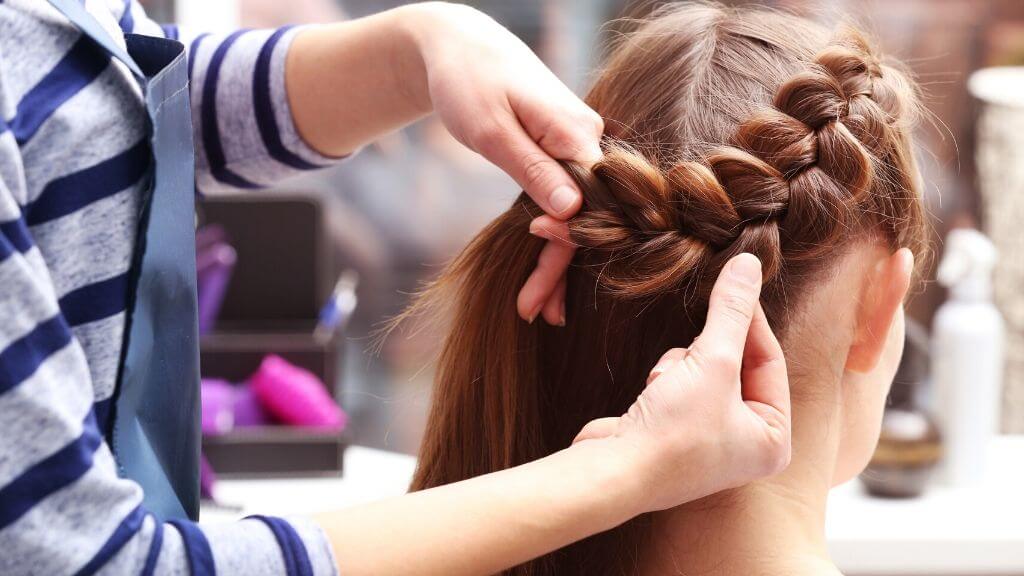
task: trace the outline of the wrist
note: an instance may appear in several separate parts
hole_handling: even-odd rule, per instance
[[[591,505],[605,517],[605,529],[609,529],[642,513],[648,511],[645,477],[637,451],[625,440],[615,437],[582,441],[564,450],[581,461],[578,469],[591,496]]]
[[[431,44],[444,28],[447,13],[458,7],[442,2],[423,2],[410,4],[393,9],[389,13],[393,20],[394,41],[390,56],[391,68],[396,78],[395,85],[399,86],[403,98],[414,108],[424,114],[432,112],[433,108],[429,86],[428,58],[433,49]]]

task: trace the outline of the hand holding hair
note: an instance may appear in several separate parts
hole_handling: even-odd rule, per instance
[[[463,575],[492,574],[621,524],[642,512],[669,507],[776,472],[789,461],[790,435],[788,383],[782,353],[758,305],[760,263],[748,254],[731,261],[714,289],[706,330],[689,349],[669,352],[634,405],[621,417],[590,423],[572,445],[541,456],[489,468],[497,471],[453,482],[419,483],[418,491],[392,499],[320,514],[315,519],[327,536],[337,562],[345,574]],[[290,106],[303,140],[324,154],[341,156],[434,110],[456,138],[509,173],[544,213],[550,242],[542,249],[532,275],[533,251],[513,283],[495,275],[495,285],[464,291],[475,314],[492,307],[497,293],[508,303],[522,284],[517,303],[518,315],[531,321],[540,313],[550,325],[564,322],[565,273],[574,251],[565,221],[583,205],[576,181],[557,160],[585,169],[601,158],[602,119],[560,83],[522,43],[491,19],[465,6],[431,3],[402,7],[362,19],[303,30],[293,41],[285,70]],[[518,334],[524,325],[504,306],[502,323],[489,326],[496,333]],[[573,232],[585,241],[593,215],[578,222]],[[456,272],[472,269],[475,254],[471,247]],[[444,436],[444,450],[458,450],[459,435]],[[508,236],[504,240],[523,247],[523,238]],[[516,230],[524,231],[525,221],[516,221]],[[740,272],[754,269],[747,281]],[[628,273],[614,278],[628,283]]]
[[[604,128],[602,118],[566,87],[523,42],[488,16],[468,6],[438,2],[414,3],[361,19],[306,29],[297,36],[286,67],[289,98],[298,131],[311,146],[327,155],[340,156],[434,111],[456,139],[502,169],[518,183],[554,222],[563,222],[578,212],[582,202],[579,189],[558,161],[592,164],[601,157],[600,138]],[[562,242],[550,242],[541,255],[536,270],[522,290],[518,303],[519,316],[531,321],[541,312],[549,324],[558,325],[564,320],[564,275],[575,249]]]
[[[790,412],[787,373],[782,352],[758,303],[761,281],[761,261],[749,254],[740,254],[727,263],[713,290],[706,327],[690,348],[669,350],[652,371],[648,386],[625,415],[589,422],[571,446],[535,461],[453,483],[425,489],[389,500],[324,514],[317,518],[332,543],[337,561],[347,574],[469,575],[494,573],[618,525],[639,514],[677,505],[781,471],[790,459]]]
[[[689,348],[677,348],[666,352],[651,372],[646,389],[623,416],[593,420],[584,427],[573,443],[614,439],[627,445],[634,458],[635,471],[642,477],[647,497],[643,512],[664,509],[782,471],[789,464],[791,432],[789,388],[785,362],[780,345],[771,330],[758,301],[762,281],[760,260],[747,252],[730,259],[712,290],[705,329]]]
[[[483,13],[463,6],[429,3],[417,7],[432,25],[413,26],[432,107],[454,137],[502,169],[517,182],[553,222],[563,222],[577,213],[582,203],[580,190],[558,160],[590,165],[601,158],[600,138],[604,129],[602,118],[570,91],[521,40]],[[548,324],[561,325],[565,322],[565,273],[576,249],[563,242],[549,241],[539,256],[537,266],[521,290],[517,304],[519,316],[531,322],[541,313]]]
[[[838,261],[869,246],[896,254],[922,248],[922,211],[909,134],[916,111],[913,84],[895,68],[885,65],[860,33],[843,29],[834,34],[810,22],[772,12],[685,5],[664,8],[613,48],[586,101],[609,120],[600,161],[591,166],[564,164],[583,192],[583,207],[569,222],[553,220],[526,193],[478,235],[419,299],[410,313],[451,320],[438,365],[433,406],[412,487],[425,500],[446,497],[461,506],[486,503],[486,528],[458,535],[458,550],[488,549],[472,572],[462,558],[435,573],[494,573],[523,555],[599,532],[609,531],[503,573],[507,575],[632,574],[644,558],[664,557],[649,573],[680,571],[672,549],[661,550],[660,520],[691,517],[687,509],[630,522],[622,519],[674,505],[775,472],[788,462],[792,444],[786,363],[767,323],[795,339],[793,312],[830,284]],[[511,308],[546,242],[526,237],[527,226],[534,235],[578,247],[567,280],[568,325],[563,329],[522,321]],[[870,362],[879,339],[856,334],[882,334],[883,309],[876,327],[861,331],[850,321],[832,333],[838,343],[814,341],[838,368],[847,347]],[[905,289],[891,281],[887,310],[897,309]],[[769,484],[784,484],[802,468],[790,466]],[[697,523],[688,542],[700,548],[704,528]],[[648,379],[662,351],[680,345],[691,348],[670,352]],[[828,302],[852,304],[846,291]],[[752,524],[740,540],[762,531]],[[807,347],[790,340],[794,355]],[[456,526],[449,511],[441,524]],[[751,281],[738,273],[751,267]]]

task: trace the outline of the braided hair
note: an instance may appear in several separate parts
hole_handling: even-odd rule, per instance
[[[585,193],[583,210],[570,223],[572,240],[584,249],[580,260],[599,271],[601,287],[617,297],[631,299],[662,295],[693,283],[707,289],[723,263],[740,252],[750,252],[761,258],[767,289],[800,271],[800,264],[819,260],[823,252],[836,249],[842,238],[870,226],[882,227],[894,247],[909,246],[921,252],[920,230],[905,222],[921,220],[912,174],[893,167],[913,165],[906,148],[904,125],[911,100],[904,75],[881,64],[864,38],[854,30],[846,30],[820,52],[806,68],[781,84],[771,102],[758,107],[737,129],[728,143],[708,150],[702,159],[678,162],[663,168],[625,141],[605,138],[605,158],[589,171],[568,167]]]
[[[842,254],[862,238],[922,252],[924,223],[910,136],[917,108],[916,88],[906,75],[883,61],[863,36],[852,29],[831,32],[807,20],[777,12],[689,4],[664,7],[614,45],[586,101],[605,118],[604,159],[592,167],[566,165],[584,193],[583,207],[569,223],[571,238],[580,247],[567,277],[566,328],[519,320],[515,308],[516,295],[536,263],[543,241],[528,234],[529,221],[542,212],[525,194],[479,234],[417,301],[409,314],[451,321],[438,363],[433,401],[412,490],[432,487],[528,462],[566,447],[585,423],[598,417],[622,415],[641,392],[648,372],[665,349],[688,346],[702,329],[710,287],[728,258],[745,250],[761,258],[765,277],[761,304],[784,346],[787,326],[807,287],[834,266]],[[506,572],[511,576],[583,575],[607,576],[637,573],[651,518],[642,517]]]

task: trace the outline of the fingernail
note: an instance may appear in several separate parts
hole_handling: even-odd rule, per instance
[[[537,224],[536,221],[532,221],[529,227],[529,234],[548,240],[552,239],[551,235],[548,231]]]
[[[542,304],[537,306],[530,315],[528,319],[528,323],[532,325],[536,318],[538,316],[543,305],[543,302]]]
[[[575,202],[578,194],[575,190],[567,186],[560,186],[552,193],[549,200],[551,207],[556,213],[556,215],[561,215],[571,208]]]
[[[729,272],[733,277],[745,283],[753,285],[760,284],[762,277],[762,266],[760,260],[754,255],[747,253],[743,253],[736,257],[732,262]]]

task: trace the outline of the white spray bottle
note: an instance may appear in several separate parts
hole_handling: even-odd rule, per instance
[[[937,281],[949,289],[949,299],[937,309],[933,325],[932,377],[935,385],[936,411],[944,443],[944,457],[939,477],[948,485],[961,486],[977,484],[985,477],[988,448],[999,427],[1004,355],[1004,322],[992,299],[992,274],[997,258],[996,249],[990,240],[977,230],[965,228],[951,230],[946,240],[944,254],[937,272]]]

